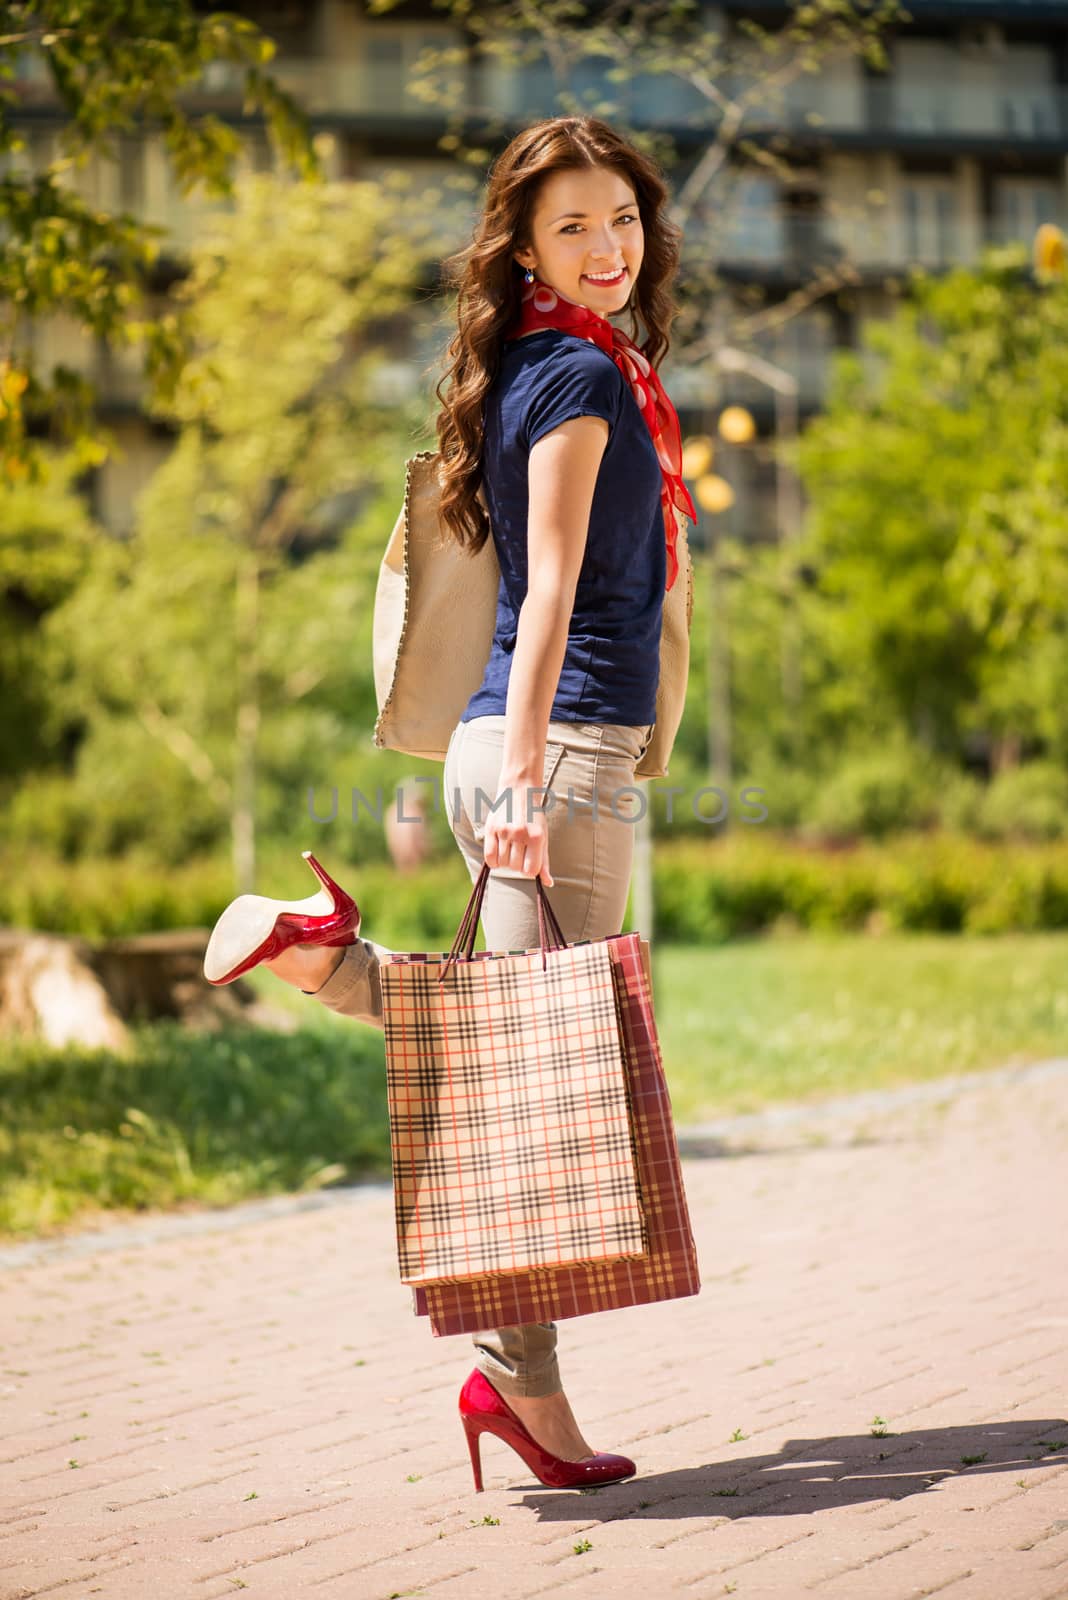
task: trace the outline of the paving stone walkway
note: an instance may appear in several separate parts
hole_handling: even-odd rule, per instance
[[[471,1359],[467,1338],[434,1339],[396,1278],[390,1189],[382,1185],[158,1220],[0,1252],[0,1599],[211,1600],[309,1595],[328,1600],[504,1600],[558,1592],[568,1600],[657,1600],[664,1594],[749,1600],[1068,1600],[1068,1062],[684,1129],[685,1170],[704,1282],[696,1299],[561,1322],[561,1368],[579,1420],[595,1447],[627,1451],[640,1465],[637,1479],[586,1493],[544,1490],[503,1443],[483,1439],[487,1492],[475,1495],[455,1400]]]

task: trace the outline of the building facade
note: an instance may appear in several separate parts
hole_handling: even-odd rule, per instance
[[[890,70],[879,74],[853,55],[833,59],[748,115],[743,134],[787,155],[789,179],[741,157],[732,163],[729,207],[701,219],[688,243],[713,252],[725,294],[741,300],[757,286],[771,303],[796,293],[819,270],[849,265],[848,280],[752,344],[753,351],[796,377],[801,418],[822,405],[831,351],[855,344],[861,321],[886,315],[913,264],[935,271],[975,261],[986,243],[1031,238],[1042,221],[1068,226],[1068,5],[1062,0],[910,0],[910,19],[886,36]],[[413,177],[413,203],[456,168],[438,144],[447,114],[418,94],[416,64],[425,49],[455,51],[443,78],[473,137],[495,149],[530,119],[557,112],[556,81],[547,59],[511,67],[485,54],[426,0],[374,18],[358,0],[250,0],[232,7],[252,17],[278,44],[271,70],[307,110],[331,177],[356,179],[403,168]],[[138,352],[98,347],[57,318],[34,329],[35,354],[44,364],[60,360],[89,372],[122,453],[99,469],[92,490],[93,510],[117,534],[130,529],[135,496],[170,448],[169,435],[142,408]],[[180,196],[158,138],[147,130],[122,137],[116,161],[93,160],[76,181],[102,207],[130,210],[167,228],[170,239],[153,293],[162,297],[219,205]],[[683,182],[710,141],[709,103],[694,87],[664,74],[609,81],[610,60],[590,58],[574,64],[572,90],[616,102],[632,124],[669,131],[677,145]],[[732,401],[748,405],[765,437],[773,430],[773,398],[766,385],[741,373],[724,374],[679,352],[669,357],[663,373],[687,429],[703,430],[713,409]],[[28,67],[17,85],[29,165],[50,161],[61,122],[45,73]],[[272,159],[263,129],[242,117],[237,76],[221,62],[207,69],[194,101],[244,126],[247,166],[264,169]],[[772,470],[757,450],[750,458],[742,532],[753,539],[774,536],[776,511]],[[398,384],[418,385],[438,343],[437,331],[410,317],[398,323],[395,368]],[[774,28],[786,8],[721,1],[702,12],[702,25],[740,40],[746,16]],[[460,208],[456,244],[462,243],[465,214]]]

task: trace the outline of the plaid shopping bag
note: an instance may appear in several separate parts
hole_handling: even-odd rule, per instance
[[[648,943],[635,933],[608,938],[623,1025],[632,1105],[639,1184],[648,1230],[648,1252],[643,1259],[549,1268],[459,1284],[416,1287],[412,1289],[415,1314],[429,1316],[434,1336],[473,1332],[486,1328],[552,1320],[697,1294],[700,1288],[699,1268],[684,1188],[669,1093],[663,1069],[653,1011]]]
[[[647,1236],[638,1188],[619,1005],[609,946],[603,939],[568,947],[550,913],[555,945],[547,946],[544,920],[540,950],[475,953],[472,949],[489,869],[482,869],[451,952],[438,954],[395,953],[380,965],[398,1259],[402,1282],[427,1286],[584,1262],[603,1262],[644,1255]]]

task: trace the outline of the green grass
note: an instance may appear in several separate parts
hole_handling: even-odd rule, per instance
[[[872,939],[810,936],[737,943],[714,949],[662,945],[653,956],[657,1022],[677,1121],[703,1120],[725,1112],[753,1110],[772,1102],[816,1098],[1063,1054],[1068,1036],[1068,934],[1036,934],[977,939],[934,935],[886,936]]]
[[[243,1028],[197,1035],[170,1023],[138,1026],[130,1059],[99,1051],[8,1044],[0,1067],[0,1236],[12,1238],[55,1234],[107,1214],[228,1205],[245,1198],[390,1173],[382,1034],[337,1016],[260,970],[251,979],[263,997],[302,1020],[293,1034]],[[1061,1054],[1068,1031],[1068,934],[1036,934],[977,939],[938,935],[780,938],[703,948],[661,945],[653,955],[657,1018],[676,1117],[680,1124],[783,1100],[807,1099]]]
[[[28,1237],[62,1232],[99,1214],[221,1206],[263,1194],[316,1189],[348,1177],[389,1173],[389,1138],[380,1042],[367,1029],[310,1027],[288,1035],[242,1027],[198,1035],[168,1021],[132,1029],[133,1049],[126,1058],[105,1050],[8,1045],[0,1069],[0,1236]]]
[[[1047,933],[970,938],[957,935],[803,936],[750,940],[712,947],[660,944],[653,952],[655,1006],[662,1051],[677,1121],[695,1121],[784,1101],[812,1099],[1064,1054],[1068,1033],[1068,934]],[[262,969],[250,975],[261,996],[306,1019],[307,999]],[[353,1024],[315,1005],[314,1026],[349,1029]]]

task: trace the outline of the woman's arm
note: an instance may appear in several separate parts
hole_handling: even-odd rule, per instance
[[[504,806],[487,819],[485,859],[489,865],[511,867],[535,878],[546,864],[544,815],[536,811],[527,825],[527,788],[541,785],[550,709],[558,687],[578,580],[586,547],[594,489],[609,434],[609,422],[597,416],[581,416],[561,424],[536,442],[530,452],[527,570],[529,587],[519,615],[506,703],[504,745],[498,794],[512,788],[512,824]]]

